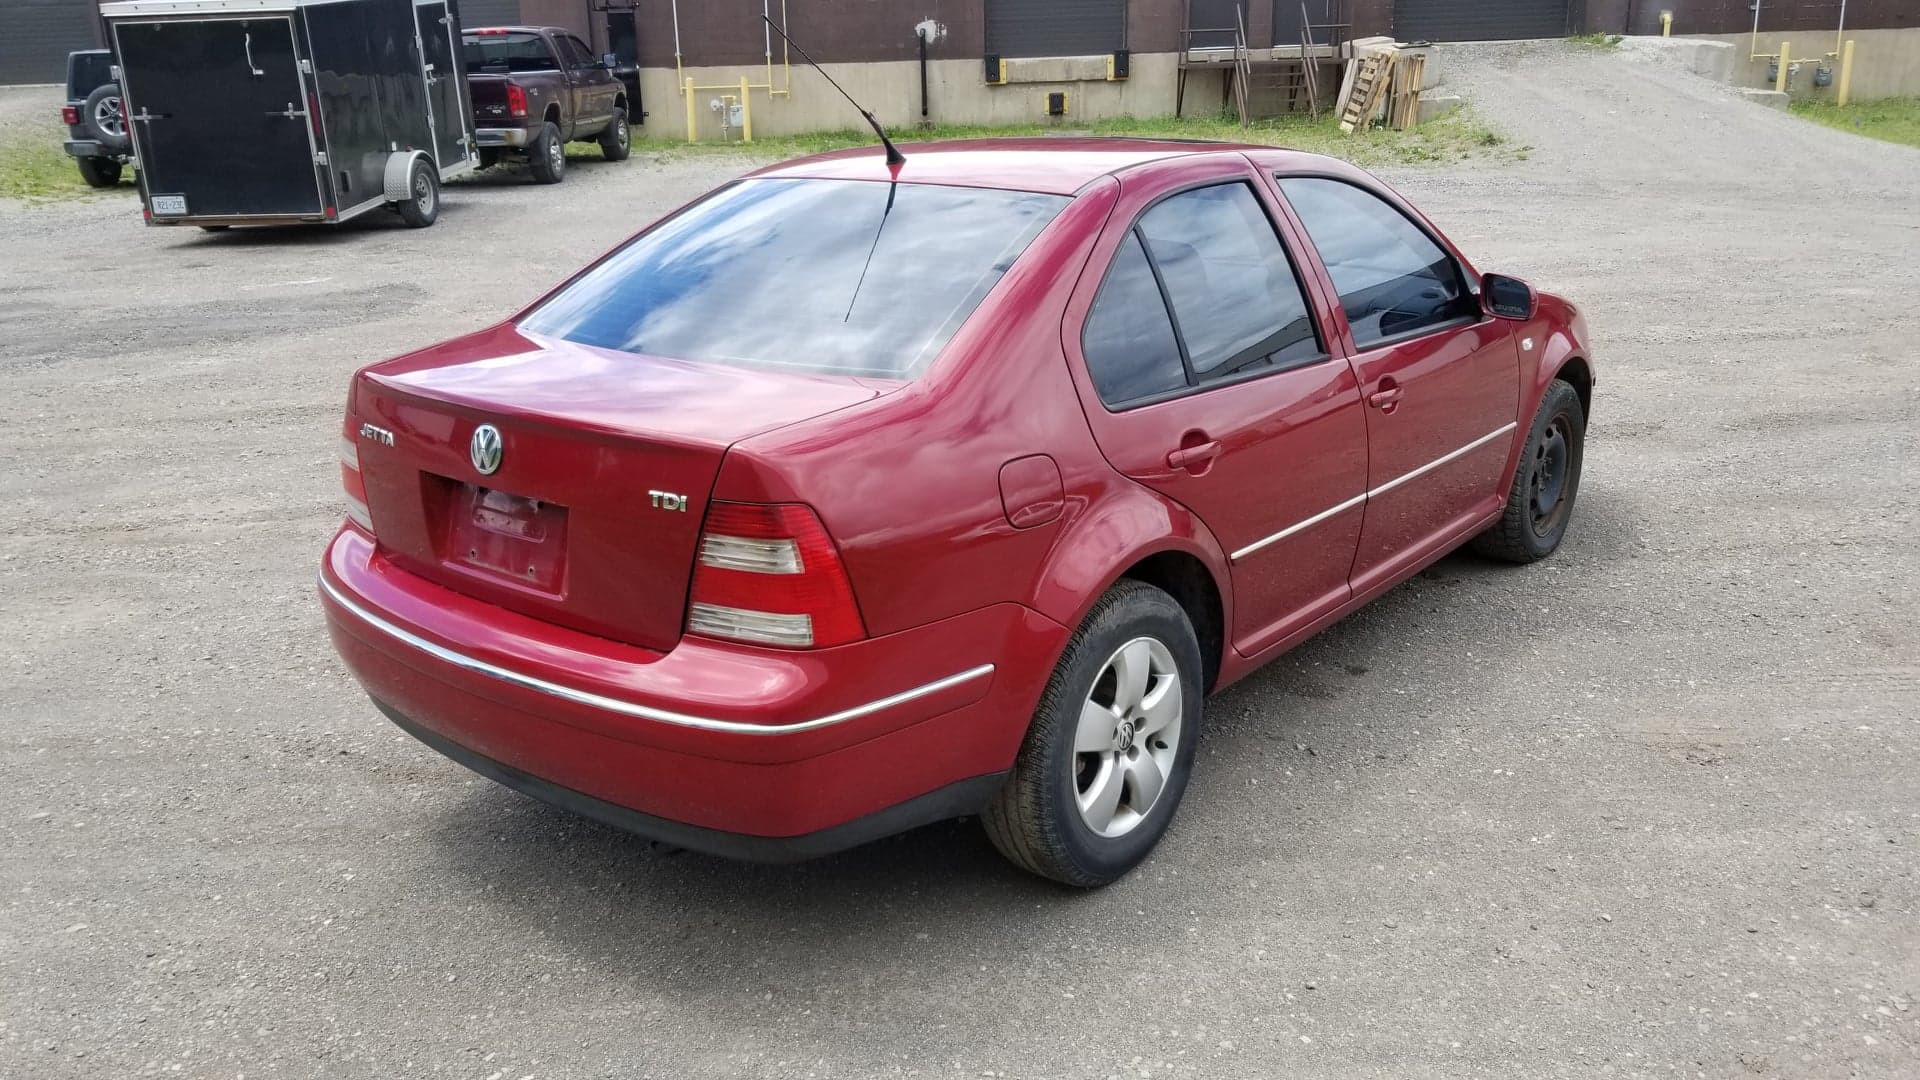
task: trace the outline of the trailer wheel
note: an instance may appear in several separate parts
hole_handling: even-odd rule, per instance
[[[409,197],[395,203],[395,209],[408,227],[415,228],[430,226],[436,220],[439,207],[440,190],[438,180],[432,168],[424,157],[416,157],[411,166],[408,185]]]
[[[564,176],[566,164],[564,149],[565,145],[558,127],[550,121],[542,125],[541,134],[529,149],[528,155],[532,174],[536,182],[547,184],[560,183]]]

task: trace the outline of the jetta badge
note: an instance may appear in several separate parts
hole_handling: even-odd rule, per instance
[[[476,428],[470,441],[470,460],[475,469],[482,475],[490,475],[496,472],[502,463],[503,445],[500,432],[492,424],[483,424]]]

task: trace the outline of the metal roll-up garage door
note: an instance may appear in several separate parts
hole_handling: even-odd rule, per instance
[[[1503,40],[1564,37],[1568,32],[1569,0],[1395,0],[1392,33],[1401,42]]]
[[[1071,56],[1111,53],[1126,47],[1127,0],[988,0],[986,7],[986,53],[1006,57]]]
[[[458,5],[460,23],[463,28],[522,24],[526,21],[522,17],[519,0],[461,0]]]
[[[39,83],[64,83],[66,76],[66,56],[69,51],[98,48],[95,26],[95,8],[91,0],[0,0],[0,85]]]

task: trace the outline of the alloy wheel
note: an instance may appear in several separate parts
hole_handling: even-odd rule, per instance
[[[564,167],[564,147],[559,141],[555,140],[549,142],[547,153],[552,169],[557,172]]]
[[[1096,834],[1108,838],[1123,836],[1141,824],[1159,801],[1178,753],[1182,729],[1183,694],[1178,671],[1169,648],[1154,638],[1138,637],[1124,644],[1106,661],[1083,704],[1076,731],[1072,761],[1074,798],[1083,822]]]
[[[93,118],[99,129],[117,138],[126,134],[121,115],[121,99],[116,96],[104,97],[94,105]]]

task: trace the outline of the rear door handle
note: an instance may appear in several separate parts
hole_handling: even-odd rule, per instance
[[[1380,409],[1384,412],[1390,412],[1399,402],[1403,395],[1403,390],[1400,386],[1392,384],[1383,384],[1382,388],[1369,395],[1367,399],[1370,405]]]
[[[1216,441],[1210,441],[1168,452],[1166,459],[1168,466],[1175,469],[1192,469],[1206,464],[1219,456],[1221,452],[1220,444]]]

